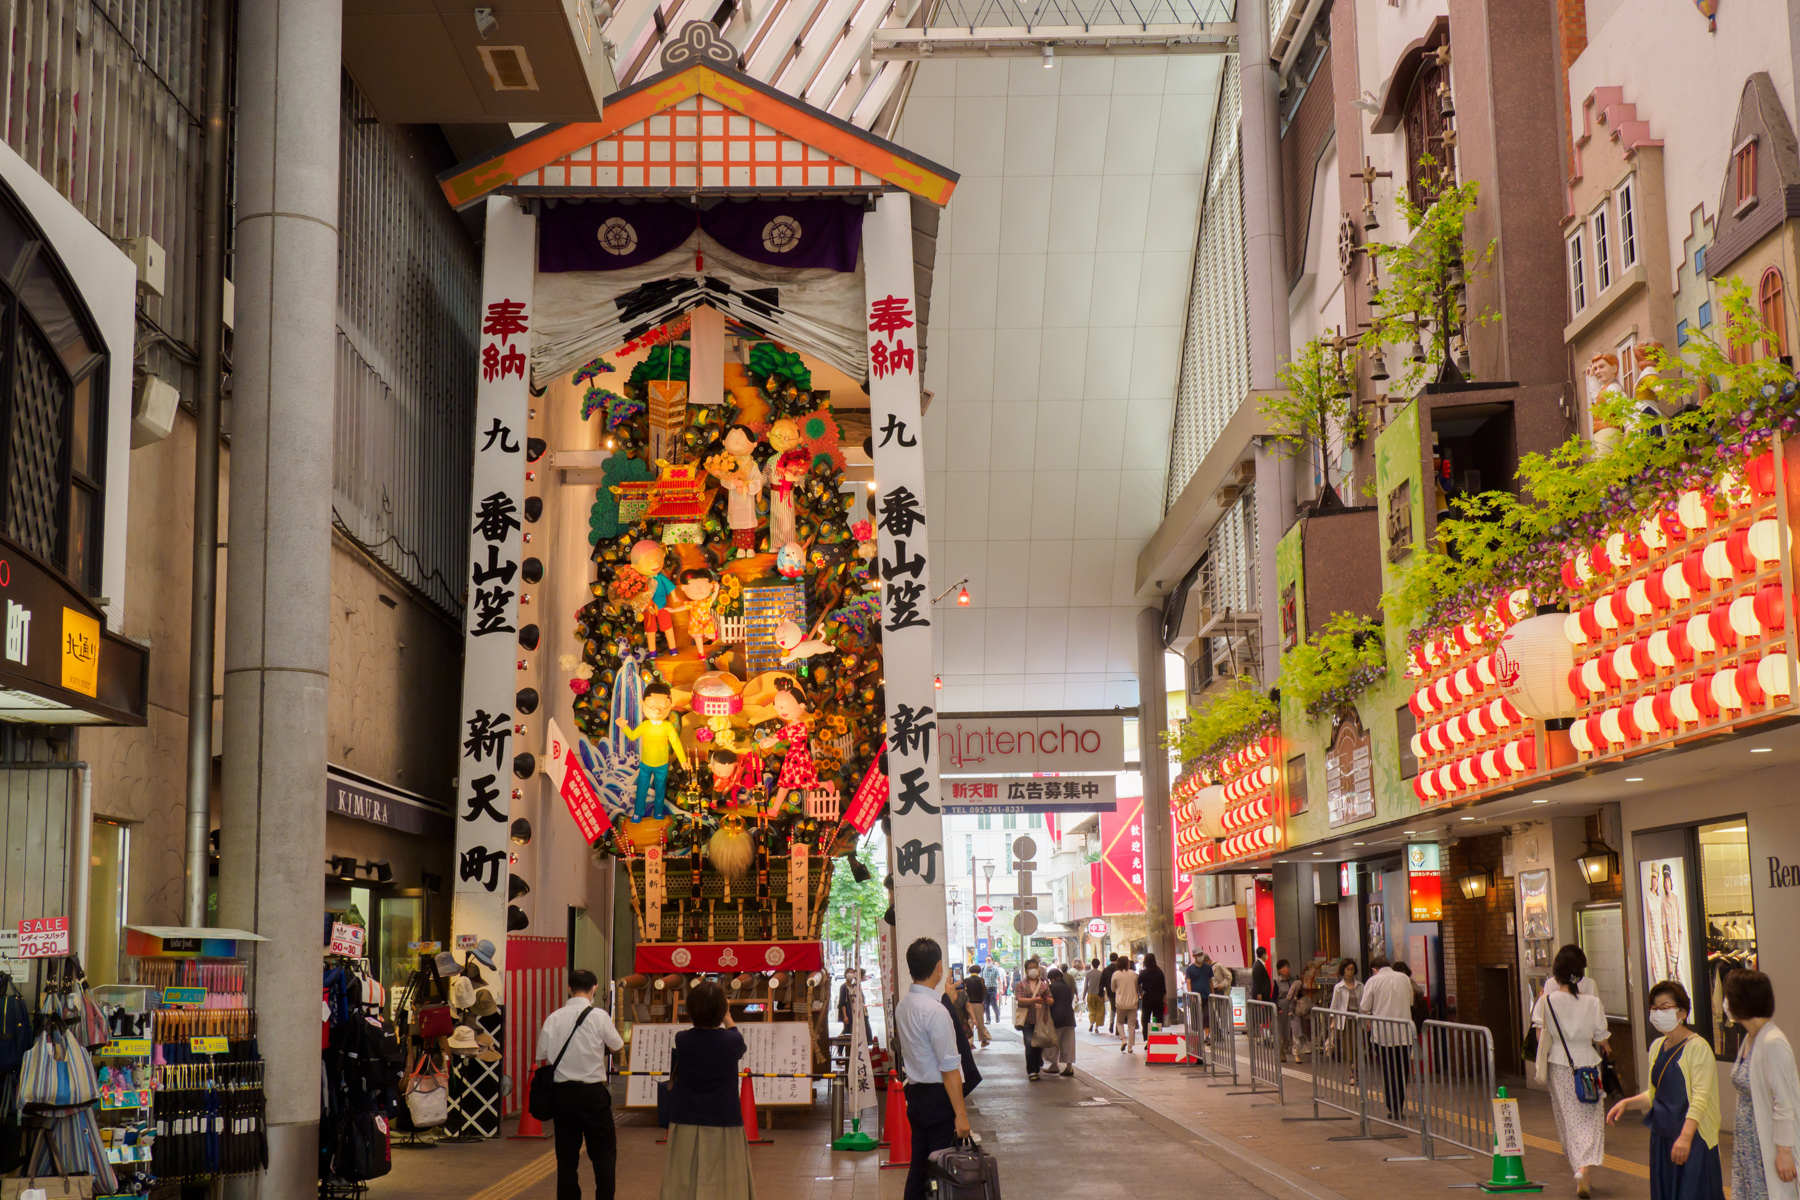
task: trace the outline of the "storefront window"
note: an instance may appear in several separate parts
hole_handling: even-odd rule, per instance
[[[1725,1021],[1722,1009],[1724,977],[1733,969],[1757,969],[1756,933],[1752,905],[1747,821],[1742,817],[1700,827],[1697,831],[1700,865],[1701,899],[1703,915],[1704,967],[1709,985],[1714,1048],[1720,1058],[1735,1058],[1742,1027]]]
[[[424,900],[422,896],[381,897],[376,931],[378,940],[378,979],[388,990],[390,1004],[397,1004],[404,987],[418,964],[419,954],[409,949],[409,944],[426,940],[424,929]]]
[[[108,985],[120,982],[121,944],[126,917],[126,899],[128,887],[129,827],[115,822],[98,820],[93,823],[89,893],[87,976],[91,985]]]

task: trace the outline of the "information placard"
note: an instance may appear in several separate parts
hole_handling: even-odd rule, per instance
[[[204,1005],[208,992],[205,987],[165,987],[162,994],[162,1002],[165,1007],[199,1007]]]
[[[329,953],[335,956],[358,958],[364,957],[364,947],[366,932],[363,927],[334,921],[332,931]]]
[[[735,1026],[745,1039],[747,1052],[740,1065],[754,1074],[798,1075],[811,1071],[810,1027],[804,1022],[790,1021],[767,1023],[747,1021]],[[675,1035],[690,1025],[637,1023],[633,1028],[628,1065],[633,1074],[628,1078],[626,1107],[655,1107],[655,1082],[667,1077]],[[777,1079],[755,1078],[753,1084],[757,1105],[810,1105],[813,1099],[811,1079],[781,1078]]]
[[[191,1052],[198,1054],[223,1054],[229,1051],[228,1039],[223,1036],[190,1037],[189,1042]]]

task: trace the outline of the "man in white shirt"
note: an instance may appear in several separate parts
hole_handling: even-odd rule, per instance
[[[556,1064],[554,1075],[555,1114],[554,1141],[557,1164],[557,1200],[581,1200],[579,1161],[584,1138],[595,1175],[597,1200],[612,1200],[615,1194],[617,1143],[607,1082],[606,1052],[622,1049],[623,1041],[608,1013],[592,1003],[598,982],[594,972],[579,968],[569,973],[570,1000],[547,1017],[536,1041],[536,1061]]]
[[[1372,1027],[1370,1036],[1382,1069],[1389,1120],[1399,1121],[1404,1118],[1406,1081],[1410,1071],[1410,1052],[1417,1033],[1411,1018],[1416,985],[1410,977],[1393,969],[1385,957],[1377,955],[1370,960],[1373,973],[1363,987],[1360,1011],[1380,1019]]]
[[[904,1194],[905,1200],[926,1200],[928,1154],[954,1146],[957,1140],[971,1134],[964,1099],[961,1065],[954,1023],[939,993],[944,974],[941,946],[931,938],[918,938],[906,950],[906,961],[912,984],[896,1006],[895,1022],[906,1083],[904,1091],[911,1132],[911,1156]]]

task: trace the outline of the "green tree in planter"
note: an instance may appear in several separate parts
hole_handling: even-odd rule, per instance
[[[1403,190],[1395,199],[1410,234],[1406,242],[1370,242],[1367,251],[1386,281],[1377,285],[1372,301],[1377,317],[1362,339],[1363,351],[1375,368],[1374,379],[1387,381],[1390,392],[1411,396],[1436,364],[1438,383],[1472,380],[1466,334],[1499,318],[1492,310],[1468,311],[1467,283],[1490,269],[1496,242],[1471,253],[1464,243],[1467,214],[1477,206],[1479,187],[1475,182],[1457,184],[1445,178],[1434,202],[1421,210]],[[1411,345],[1398,374],[1387,368],[1385,347]],[[1428,154],[1420,159],[1420,167],[1430,173],[1439,169],[1435,159]]]
[[[1363,419],[1355,400],[1351,373],[1354,369],[1354,350],[1348,366],[1342,354],[1323,337],[1316,337],[1302,346],[1298,354],[1280,368],[1278,377],[1287,394],[1265,397],[1259,405],[1285,455],[1306,462],[1315,447],[1322,476],[1322,496],[1332,488],[1331,446],[1334,435],[1347,444],[1361,438]]]

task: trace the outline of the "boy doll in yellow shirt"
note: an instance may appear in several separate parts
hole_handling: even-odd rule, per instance
[[[620,731],[627,737],[640,743],[640,757],[633,819],[640,821],[646,819],[646,793],[654,789],[653,813],[656,820],[666,817],[665,792],[671,752],[686,770],[688,765],[678,724],[668,719],[673,704],[669,686],[661,683],[651,683],[645,689],[642,703],[645,719],[635,727],[620,722]]]

